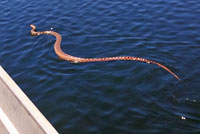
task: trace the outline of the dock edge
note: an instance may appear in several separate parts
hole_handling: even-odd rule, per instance
[[[0,133],[17,134],[46,134],[58,134],[58,133],[55,129],[43,115],[19,87],[12,79],[2,67],[0,65]]]

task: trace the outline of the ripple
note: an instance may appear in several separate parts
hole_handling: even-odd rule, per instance
[[[98,0],[94,1],[85,0],[79,1],[52,1],[42,0],[38,1],[34,0],[30,1],[12,1],[2,0],[0,3],[1,11],[0,26],[0,45],[0,63],[44,114],[56,128],[61,133],[114,133],[118,134],[123,133],[164,133],[168,132],[177,133],[196,133],[200,130],[199,125],[199,75],[199,57],[200,30],[199,22],[200,5],[198,0],[183,1],[179,0],[164,1],[162,0],[152,1],[154,0],[134,1],[127,0],[121,1],[117,0],[113,1]],[[51,28],[62,35],[62,47],[63,51],[72,55],[82,57],[136,56],[153,60],[161,63],[169,68],[181,78],[181,82],[177,82],[169,73],[154,65],[137,62],[120,61],[78,64],[72,64],[66,61],[60,60],[54,52],[53,47],[55,41],[54,37],[46,35],[35,37],[30,36],[30,24],[36,24],[38,31],[47,30],[51,30]]]

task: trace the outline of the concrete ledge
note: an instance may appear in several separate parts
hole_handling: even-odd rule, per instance
[[[58,133],[48,121],[35,106],[24,93],[10,77],[3,69],[0,65],[0,134],[52,134],[58,134]]]

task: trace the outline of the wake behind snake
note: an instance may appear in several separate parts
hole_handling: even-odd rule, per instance
[[[164,69],[170,73],[177,79],[180,81],[180,78],[178,76],[165,66],[157,62],[150,60],[142,58],[129,56],[110,57],[98,58],[83,58],[72,56],[68,54],[63,52],[60,45],[61,43],[62,37],[59,33],[52,31],[41,31],[37,32],[36,30],[36,26],[35,26],[31,24],[30,27],[32,28],[31,33],[31,35],[36,36],[38,36],[42,34],[52,35],[56,37],[56,41],[54,45],[54,48],[55,52],[58,56],[60,58],[67,61],[75,63],[93,62],[107,61],[122,60],[133,61],[137,61],[149,63],[155,64],[159,66]]]

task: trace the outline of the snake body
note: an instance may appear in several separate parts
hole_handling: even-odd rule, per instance
[[[38,36],[42,34],[52,35],[56,37],[56,41],[54,47],[55,52],[58,56],[60,58],[67,61],[75,63],[93,62],[108,61],[122,60],[133,61],[137,61],[149,63],[155,64],[159,66],[167,71],[173,75],[176,79],[180,80],[180,78],[178,76],[165,66],[157,62],[150,60],[142,58],[129,56],[110,57],[98,58],[83,58],[72,56],[68,54],[63,52],[60,45],[61,43],[62,37],[59,33],[52,31],[36,31],[36,25],[35,27],[32,23],[30,26],[32,28],[31,31],[31,35],[36,36]]]

